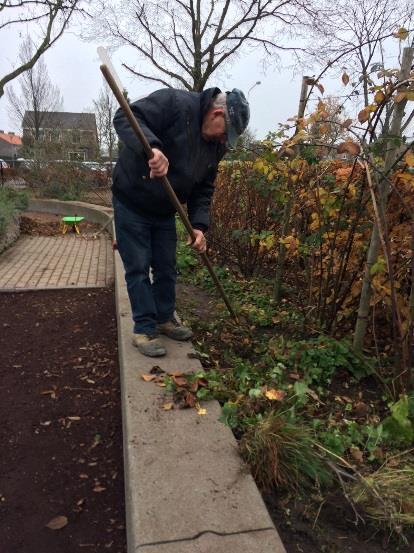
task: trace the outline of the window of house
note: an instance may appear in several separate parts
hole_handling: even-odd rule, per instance
[[[80,143],[80,131],[78,130],[73,130],[72,133],[72,142],[78,144]]]
[[[68,159],[71,161],[85,161],[86,157],[86,153],[84,152],[68,152]]]

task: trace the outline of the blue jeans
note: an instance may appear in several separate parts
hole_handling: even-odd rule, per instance
[[[145,334],[152,336],[156,334],[156,324],[165,322],[172,319],[175,311],[176,257],[176,245],[177,239],[174,215],[168,218],[159,218],[139,215],[126,207],[113,196],[114,217],[118,249],[124,265],[127,288],[131,306],[134,325],[134,333]],[[152,283],[150,279],[150,267],[152,271]]]

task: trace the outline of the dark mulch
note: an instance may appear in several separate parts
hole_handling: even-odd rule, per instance
[[[122,435],[114,293],[111,289],[79,290],[29,292],[0,294],[0,377],[1,387],[0,420],[1,449],[0,462],[0,550],[5,553],[69,553],[80,552],[107,553],[126,553],[122,447]],[[67,517],[68,522],[62,529],[54,530],[44,526],[57,516]]]
[[[45,236],[54,236],[63,234],[61,225],[62,219],[62,215],[47,213],[26,211],[21,215],[20,228],[22,234],[36,236],[40,235]],[[91,223],[85,219],[79,223],[79,227],[81,234],[92,234],[98,232],[101,228],[101,226],[97,224]]]

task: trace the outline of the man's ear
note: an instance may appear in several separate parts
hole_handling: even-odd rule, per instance
[[[214,117],[215,118],[224,116],[224,109],[222,108],[214,108],[212,113]]]

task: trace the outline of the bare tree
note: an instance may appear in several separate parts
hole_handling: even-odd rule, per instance
[[[108,85],[104,84],[100,91],[98,99],[93,101],[96,116],[99,148],[105,147],[108,151],[109,160],[111,163],[113,159],[114,149],[117,142],[117,137],[112,122],[118,105]]]
[[[41,134],[44,124],[45,119],[49,112],[61,110],[63,104],[63,100],[58,88],[51,83],[44,60],[40,59],[36,65],[25,72],[21,75],[18,82],[20,89],[17,93],[11,85],[7,92],[7,96],[9,103],[9,109],[11,117],[21,126],[24,120],[26,125],[32,129],[34,142],[45,139]],[[31,39],[27,37],[21,47],[19,58],[22,65],[26,63],[26,60],[31,59],[35,48]]]
[[[309,46],[304,57],[307,61],[311,58],[321,66],[325,66],[327,62],[331,65],[334,71],[344,67],[351,78],[353,87],[352,96],[361,98],[360,87],[365,107],[369,102],[369,87],[374,84],[370,75],[383,68],[384,64],[383,59],[388,39],[395,41],[393,37],[400,27],[409,26],[414,14],[414,3],[404,0],[340,0],[334,3],[323,0],[322,8],[324,15],[310,28],[312,32]],[[340,63],[335,62],[340,58]]]
[[[16,37],[29,33],[33,41],[32,56],[23,62],[21,61],[5,75],[0,78],[0,99],[3,95],[5,86],[26,71],[32,68],[43,54],[61,37],[75,12],[81,11],[79,6],[82,0],[2,0],[0,4],[0,35],[1,43],[6,44],[5,33],[11,31]]]
[[[310,18],[314,15],[312,1],[294,0],[210,0],[206,1],[196,0],[136,0],[126,3],[122,0],[102,1],[98,27],[96,23],[90,32],[90,37],[103,39],[114,47],[129,46],[137,53],[137,60],[151,66],[147,72],[138,63],[134,65],[123,63],[124,67],[134,75],[148,81],[154,81],[168,87],[173,86],[189,90],[202,91],[212,74],[230,63],[249,47],[261,47],[267,54],[294,49],[286,46],[286,36],[294,31],[306,12]]]

